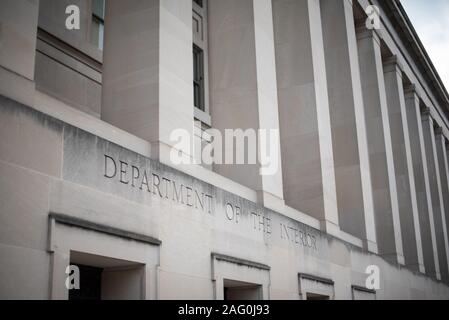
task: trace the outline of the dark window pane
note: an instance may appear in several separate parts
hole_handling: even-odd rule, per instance
[[[92,20],[90,34],[91,39],[91,43],[98,47],[101,50],[103,50],[103,44],[104,30],[105,0],[92,0]]]
[[[202,50],[198,47],[194,45],[193,50],[193,74],[194,104],[197,108],[204,111],[205,110],[204,99],[204,55]]]
[[[193,1],[201,7],[203,6],[203,0],[195,0]]]

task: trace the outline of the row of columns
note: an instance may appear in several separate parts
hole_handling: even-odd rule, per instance
[[[434,130],[435,123],[427,110],[422,111],[421,101],[413,84],[404,88],[403,68],[396,56],[385,58],[382,51],[382,42],[380,34],[363,26],[356,29],[352,0],[306,0],[302,1],[273,0],[281,139],[284,183],[284,196],[287,204],[312,215],[325,225],[333,225],[332,230],[341,230],[362,239],[367,250],[378,253],[389,261],[449,282],[448,270],[447,211],[449,200],[447,142],[441,129]]]
[[[438,140],[443,141],[444,139],[439,128],[435,134],[434,122],[429,109],[425,109],[422,114],[422,122],[424,141],[425,154],[427,163],[429,182],[430,186],[428,195],[431,199],[434,227],[436,247],[438,256],[434,263],[435,265],[435,273],[441,276],[441,278],[448,282],[448,248],[447,229],[445,216],[445,212],[441,184],[440,164],[438,158],[438,153],[442,152],[446,152],[446,147],[443,148],[442,143],[436,144],[436,136],[438,136]],[[439,151],[440,147],[444,149],[443,151]]]
[[[375,31],[355,28],[352,0],[209,0],[210,82],[212,125],[217,128],[281,129],[282,165],[277,175],[262,177],[256,174],[258,167],[243,170],[237,166],[217,169],[220,173],[260,192],[260,201],[266,205],[283,203],[318,219],[323,230],[332,234],[345,232],[363,240],[366,249],[379,254],[388,260],[449,282],[449,251],[447,228],[449,205],[449,173],[447,141],[428,108],[424,108],[414,85],[403,88],[403,68],[397,58],[383,59],[380,35]],[[163,162],[167,161],[167,152],[176,143],[168,139],[172,130],[182,128],[193,133],[191,2],[174,0],[129,1],[109,0],[106,7],[104,74],[102,118],[152,143],[152,153]],[[10,69],[15,76],[31,81],[34,68],[22,71],[18,62],[1,59],[2,86]],[[27,10],[20,10],[16,2],[6,1],[9,17],[1,20],[11,25],[26,18]],[[26,24],[26,36],[36,34],[38,1],[28,1],[33,6],[33,24]],[[34,50],[21,48],[28,63],[33,65]]]
[[[296,1],[292,0],[273,0],[273,12],[275,33],[277,74],[284,187],[283,194],[287,204],[320,220],[323,230],[330,233],[343,231],[361,239],[366,249],[378,253],[376,229],[375,199],[373,191],[364,104],[362,93],[355,27],[351,1],[317,0]]]

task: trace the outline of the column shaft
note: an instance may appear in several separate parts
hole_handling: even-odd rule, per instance
[[[321,24],[320,1],[316,0],[273,0],[273,7],[278,85],[279,93],[279,105],[281,136],[283,178],[284,184],[284,197],[287,205],[310,215],[322,221],[322,229],[330,233],[339,226],[331,129],[323,43]]]
[[[447,228],[449,220],[448,221],[449,199],[449,183],[448,166],[446,148],[446,138],[444,137],[442,128],[437,128],[435,132],[435,139],[438,162],[439,174],[440,178],[441,190],[441,214],[442,212],[441,221],[441,226],[445,243],[446,249],[446,255],[448,267],[449,267],[449,256],[448,233],[448,228]],[[449,282],[449,278],[445,280]]]
[[[433,215],[437,247],[439,267],[442,280],[447,281],[449,277],[447,257],[447,237],[445,237],[446,232],[443,230],[442,218],[444,210],[444,206],[441,189],[439,166],[436,145],[434,130],[434,123],[429,109],[425,109],[422,115],[422,120],[425,144],[428,169],[431,195],[433,210]]]
[[[379,253],[386,259],[394,263],[404,263],[403,248],[400,223],[395,171],[389,119],[380,43],[380,38],[374,30],[369,30],[363,25],[357,30],[359,55],[364,103],[367,127],[368,144],[370,160],[377,234]]]
[[[102,119],[151,143],[152,157],[164,162],[169,160],[170,147],[175,145],[177,141],[171,141],[170,136],[174,130],[183,129],[193,138],[193,94],[192,9],[192,1],[158,0],[141,1],[137,0],[124,1],[118,0],[107,0],[106,6],[103,81],[102,108]],[[192,151],[187,148],[183,152],[190,157]]]
[[[332,131],[339,217],[340,226],[342,230],[363,239],[366,248],[377,253],[377,245],[375,227],[374,210],[365,118],[363,103],[357,45],[353,12],[352,1],[348,0],[321,0],[321,10],[326,70]]]
[[[29,105],[33,105],[34,101],[34,92],[35,88],[34,79],[35,66],[36,44],[38,24],[39,8],[39,0],[20,1],[12,0],[2,0],[0,3],[0,94],[25,104]]]
[[[275,130],[280,134],[278,99],[278,95],[276,67],[272,0],[252,0],[253,2],[255,37],[256,65],[257,79],[257,94],[258,104],[256,113],[258,116],[258,128],[265,130]],[[260,176],[262,188],[257,189],[260,202],[269,207],[274,208],[279,204],[283,204],[283,181],[280,139],[279,134],[277,142],[277,160],[278,166],[275,173],[264,176]],[[269,145],[268,148],[272,148],[275,146]],[[259,142],[259,152],[261,147]],[[258,164],[260,170],[260,164]]]
[[[436,278],[440,277],[439,270],[438,258],[433,213],[433,208],[429,181],[427,161],[424,142],[423,129],[421,120],[420,101],[414,86],[410,86],[405,90],[406,104],[406,111],[409,125],[411,152],[415,181],[415,189],[417,201],[420,225],[424,264],[426,273],[431,276]]]
[[[279,118],[274,41],[272,6],[271,0],[209,0],[209,34],[210,90],[212,127],[223,132],[227,129],[279,130]],[[258,191],[260,202],[269,207],[274,207],[278,204],[283,204],[282,169],[281,160],[279,151],[279,165],[275,174],[264,176],[260,175],[261,164],[229,165],[217,165],[213,168],[219,173],[246,186]]]
[[[387,95],[388,113],[391,131],[391,136],[394,162],[396,179],[396,187],[398,200],[403,243],[405,260],[405,264],[412,269],[424,271],[422,248],[421,235],[419,223],[419,218],[415,188],[415,184],[411,154],[411,150],[409,134],[408,121],[406,112],[402,73],[401,67],[396,58],[397,57],[391,57],[384,64],[384,69],[385,83]]]

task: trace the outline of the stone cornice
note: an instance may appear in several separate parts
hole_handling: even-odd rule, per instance
[[[437,95],[440,99],[447,112],[449,109],[449,94],[444,85],[424,47],[405,10],[399,0],[393,0],[391,1],[381,1],[381,3],[388,7],[390,12],[392,12],[392,23],[397,25],[403,31],[405,36],[410,39],[409,44],[414,53],[418,56],[417,64],[422,66],[431,79],[429,86],[432,90],[436,90]]]
[[[303,273],[299,273],[298,276],[301,279],[311,280],[312,281],[319,282],[330,285],[334,285],[334,281],[330,279],[325,278],[312,275]]]
[[[149,244],[159,246],[163,243],[159,240],[147,235],[140,234],[133,232],[94,222],[85,220],[75,217],[67,215],[55,213],[49,213],[49,219],[61,224],[69,226],[76,227],[87,230],[94,231],[105,234],[115,236],[121,238],[135,241]]]
[[[269,271],[271,268],[267,265],[256,262],[251,261],[234,257],[229,256],[217,253],[212,253],[211,255],[213,259],[217,260],[218,261],[222,261],[239,265],[243,265],[245,266],[263,270]]]

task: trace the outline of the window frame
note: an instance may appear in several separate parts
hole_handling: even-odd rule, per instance
[[[353,300],[360,300],[362,299],[358,298],[358,294],[361,294],[370,295],[373,299],[370,300],[377,300],[377,292],[374,290],[368,289],[368,288],[356,285],[352,285],[351,288],[352,301]]]
[[[309,274],[303,273],[298,273],[298,284],[299,294],[300,300],[307,300],[308,296],[314,295],[318,297],[321,297],[325,300],[335,300],[335,284],[333,280]]]
[[[195,44],[193,44],[193,51],[194,77],[193,81],[194,89],[194,106],[204,112],[205,111],[204,82],[204,51]],[[198,87],[198,93],[195,91]]]
[[[94,1],[96,0],[91,0],[90,6],[91,10],[90,31],[89,37],[90,41],[91,44],[95,46],[98,50],[103,51],[104,45],[104,19],[106,4],[106,0],[101,0],[103,5],[103,17],[101,17],[95,12],[94,11]],[[92,38],[93,28],[93,24],[94,22],[98,23],[99,27],[98,34],[98,43],[94,43],[93,36]]]
[[[211,125],[211,121],[209,99],[209,78],[208,55],[208,38],[207,34],[208,26],[208,18],[207,14],[208,10],[208,4],[207,0],[202,0],[202,7],[194,0],[192,0],[192,18],[193,50],[195,50],[195,46],[202,50],[203,60],[202,72],[203,74],[202,80],[203,84],[202,92],[203,100],[202,109],[196,107],[194,102],[194,118],[200,121],[210,127]],[[193,26],[193,19],[201,19],[199,34],[195,33]]]

